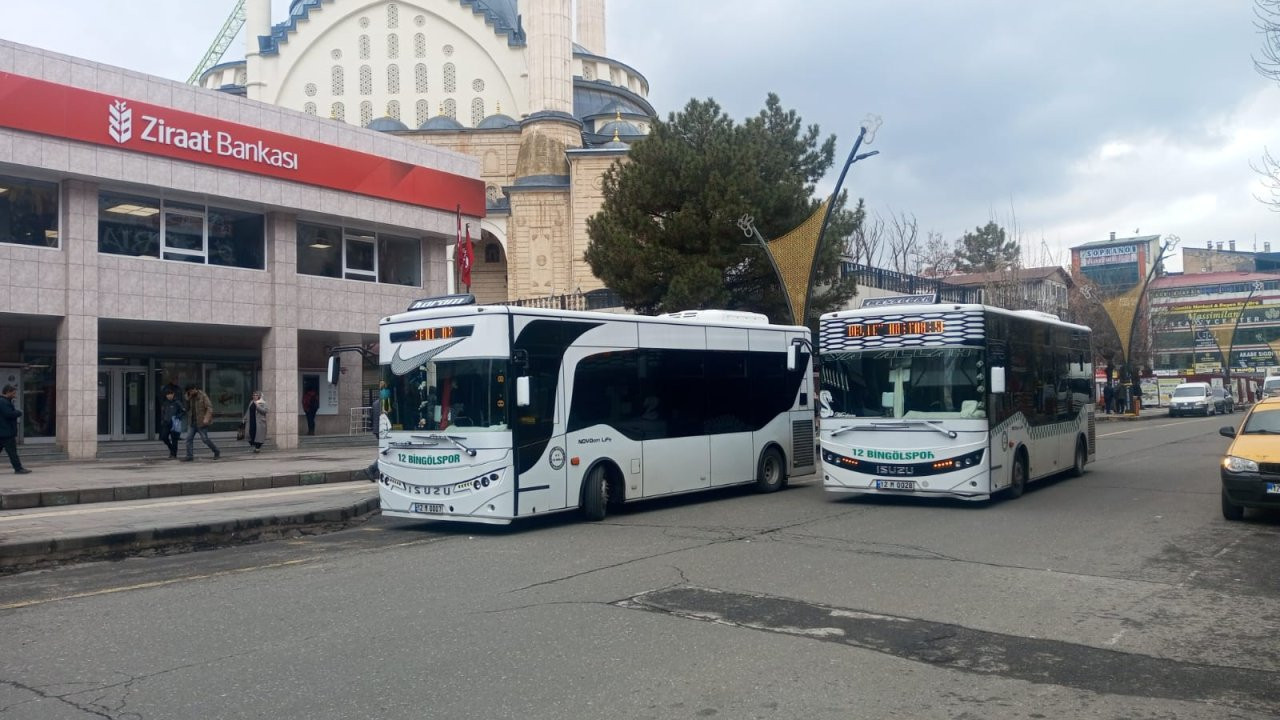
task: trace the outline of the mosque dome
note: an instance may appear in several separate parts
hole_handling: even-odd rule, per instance
[[[441,130],[446,130],[451,131],[464,129],[464,126],[456,120],[450,117],[442,115],[438,115],[429,119],[420,125],[418,129],[422,131]]]
[[[518,126],[519,122],[507,115],[498,113],[487,117],[476,127],[479,129],[499,129]]]
[[[634,124],[625,120],[618,120],[616,119],[605,124],[595,134],[607,136],[616,136],[620,138],[637,138],[641,137],[645,134]]]
[[[394,118],[388,116],[384,116],[372,120],[366,128],[381,132],[405,131],[409,129],[404,123]]]

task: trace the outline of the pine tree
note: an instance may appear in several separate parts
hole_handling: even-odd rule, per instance
[[[1006,230],[992,220],[984,226],[976,228],[974,232],[968,232],[958,241],[956,249],[956,267],[959,273],[995,272],[1009,269],[1018,263],[1021,251],[1019,244],[1015,241],[1007,239]]]

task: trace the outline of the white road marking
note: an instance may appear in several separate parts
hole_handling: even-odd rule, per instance
[[[306,486],[298,486],[258,491],[251,491],[193,496],[162,502],[152,502],[145,505],[130,503],[98,503],[75,506],[63,506],[75,508],[49,511],[0,516],[0,522],[56,517],[80,516],[123,511],[133,511],[142,508],[153,508],[185,506],[223,502],[231,500],[267,500],[285,496],[296,497],[304,495],[314,495],[352,490],[351,483],[335,483],[326,485]]]
[[[1106,433],[1099,433],[1097,437],[1106,437],[1150,429],[1156,429],[1178,425],[1183,425],[1186,423],[1180,422],[1172,422],[1160,425],[1152,426],[1146,425],[1142,427],[1134,428]]]

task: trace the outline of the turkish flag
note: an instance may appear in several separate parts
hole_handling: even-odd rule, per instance
[[[474,260],[474,248],[470,236],[469,223],[466,228],[465,243],[461,247],[461,251],[459,263],[459,276],[462,283],[466,286],[469,292],[471,281],[471,271]]]

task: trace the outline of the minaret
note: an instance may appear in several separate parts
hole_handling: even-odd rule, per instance
[[[577,0],[577,42],[591,54],[599,56],[606,56],[605,0]]]
[[[529,0],[523,14],[527,39],[526,54],[529,82],[529,113],[521,122],[521,143],[517,159],[514,184],[507,189],[511,200],[511,217],[508,230],[508,292],[513,299],[571,292],[572,236],[570,169],[566,150],[581,147],[582,124],[573,114],[572,40],[573,20],[570,0]]]
[[[259,44],[259,36],[271,34],[271,0],[245,0],[245,22],[246,94],[247,99],[265,101],[266,74]]]

